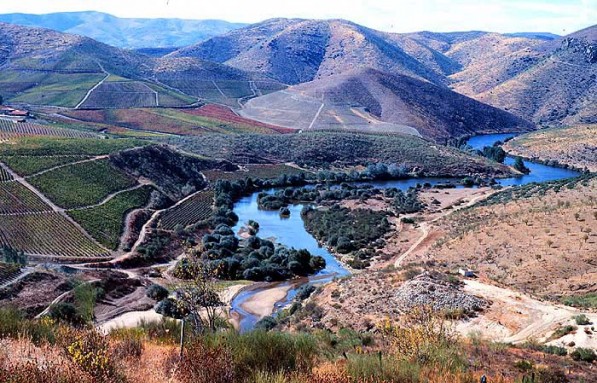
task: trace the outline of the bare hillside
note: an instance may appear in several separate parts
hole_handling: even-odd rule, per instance
[[[597,25],[547,43],[534,47],[531,51],[514,53],[501,61],[515,67],[519,64],[519,70],[514,70],[513,76],[503,82],[496,78],[496,87],[486,88],[491,79],[480,79],[481,86],[472,86],[472,80],[467,80],[464,72],[453,77],[463,80],[462,84],[455,86],[457,90],[490,104],[510,111],[522,117],[543,125],[558,124],[597,123]],[[481,69],[491,77],[495,71]],[[494,76],[501,77],[500,73]]]
[[[385,132],[402,132],[420,135],[439,141],[444,141],[449,138],[475,134],[494,132],[515,132],[532,130],[532,124],[503,111],[483,104],[445,88],[407,76],[387,74],[373,69],[362,69],[339,75],[327,77],[251,100],[246,105],[242,112],[245,116],[258,120],[298,129],[336,129]]]
[[[406,74],[440,84],[445,81],[442,77],[405,52],[389,33],[380,32],[343,20],[330,20],[272,19],[213,38],[205,42],[179,50],[171,54],[172,57],[195,57],[227,64],[246,71],[262,73],[289,84],[296,84],[362,67],[370,67],[394,73]]]

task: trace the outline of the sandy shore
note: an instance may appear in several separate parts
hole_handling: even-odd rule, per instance
[[[107,334],[114,329],[123,328],[133,328],[138,326],[141,321],[152,322],[158,322],[162,320],[164,316],[155,312],[153,309],[145,311],[134,311],[128,312],[111,319],[96,327],[102,333]],[[237,284],[220,291],[220,298],[224,304],[225,308],[229,306],[232,300],[245,285],[243,284]],[[223,309],[225,315],[227,314],[226,309]]]
[[[261,291],[251,296],[251,297],[241,304],[242,309],[249,313],[260,317],[264,317],[272,314],[276,303],[284,299],[293,287],[291,284],[284,284]]]

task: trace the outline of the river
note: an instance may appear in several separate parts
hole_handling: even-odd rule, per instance
[[[270,238],[281,244],[299,249],[306,249],[313,254],[321,256],[326,260],[326,267],[315,276],[292,281],[260,284],[256,287],[247,289],[238,294],[231,303],[231,308],[239,318],[241,332],[250,330],[260,318],[243,309],[243,304],[254,295],[265,290],[282,285],[292,285],[285,298],[277,302],[274,308],[274,312],[285,306],[293,300],[299,287],[307,283],[319,284],[326,283],[337,277],[344,277],[350,274],[326,248],[320,247],[317,241],[305,229],[300,213],[304,205],[300,204],[289,206],[291,213],[289,218],[282,218],[277,211],[267,211],[258,209],[257,198],[258,192],[242,198],[234,205],[234,210],[239,218],[239,223],[232,229],[237,233],[250,220],[258,221],[260,227],[258,235],[263,238]],[[498,180],[502,186],[521,185],[533,182],[542,182],[578,176],[578,172],[571,170],[552,167],[528,161],[524,162],[531,171],[529,175]],[[402,180],[374,182],[368,183],[378,188],[397,188],[404,190],[419,183],[428,182],[434,184],[458,181],[457,179],[441,178],[415,178]],[[502,141],[515,135],[512,134],[496,134],[490,135],[475,136],[468,141],[469,145],[476,149],[480,149],[485,146],[490,146],[497,141]],[[507,156],[505,163],[511,165],[515,159]]]

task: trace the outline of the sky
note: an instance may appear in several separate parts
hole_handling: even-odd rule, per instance
[[[425,30],[439,32],[473,30],[501,32],[549,32],[561,35],[573,32],[597,23],[597,0],[401,0],[212,0],[4,0],[0,0],[0,14],[16,12],[42,14],[46,13],[91,10],[109,13],[120,17],[206,19],[220,19],[235,22],[252,23],[275,17],[291,17],[325,19],[342,18],[376,29],[391,32],[411,32]]]

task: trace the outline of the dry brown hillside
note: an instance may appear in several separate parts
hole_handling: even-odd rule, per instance
[[[246,116],[257,120],[300,129],[343,129],[378,132],[400,132],[413,133],[439,141],[444,141],[450,138],[483,133],[498,132],[515,132],[528,131],[533,128],[532,124],[503,111],[481,103],[445,88],[407,76],[389,74],[373,69],[362,69],[324,78],[251,100],[246,105],[242,112]]]
[[[597,125],[581,125],[571,127],[546,129],[519,136],[507,142],[504,147],[508,152],[517,155],[528,158],[536,158],[543,161],[557,161],[558,163],[581,169],[587,168],[589,171],[597,172]]]
[[[205,42],[176,51],[169,56],[174,57],[195,57],[227,64],[246,71],[262,73],[289,84],[296,84],[362,67],[372,67],[380,70],[410,75],[439,84],[446,82],[444,78],[405,52],[389,33],[376,31],[344,20],[330,20],[272,19],[213,38]]]
[[[470,84],[457,86],[458,90],[465,92],[482,101],[502,108],[540,124],[547,125],[558,123],[568,124],[597,122],[597,25],[533,48],[537,52],[517,52],[508,58],[512,62],[520,61],[524,70],[507,80],[499,83],[494,87],[474,94],[475,90]],[[531,64],[524,68],[524,62]]]
[[[593,176],[584,181],[574,182],[569,185],[528,185],[520,189],[508,190],[495,195],[484,205],[458,211],[439,221],[435,230],[439,230],[438,241],[415,261],[432,260],[451,269],[467,266],[477,270],[480,275],[517,290],[556,298],[571,295],[581,296],[585,294],[597,292],[597,264],[594,257],[597,252],[597,234],[595,230],[597,222],[597,179]]]

